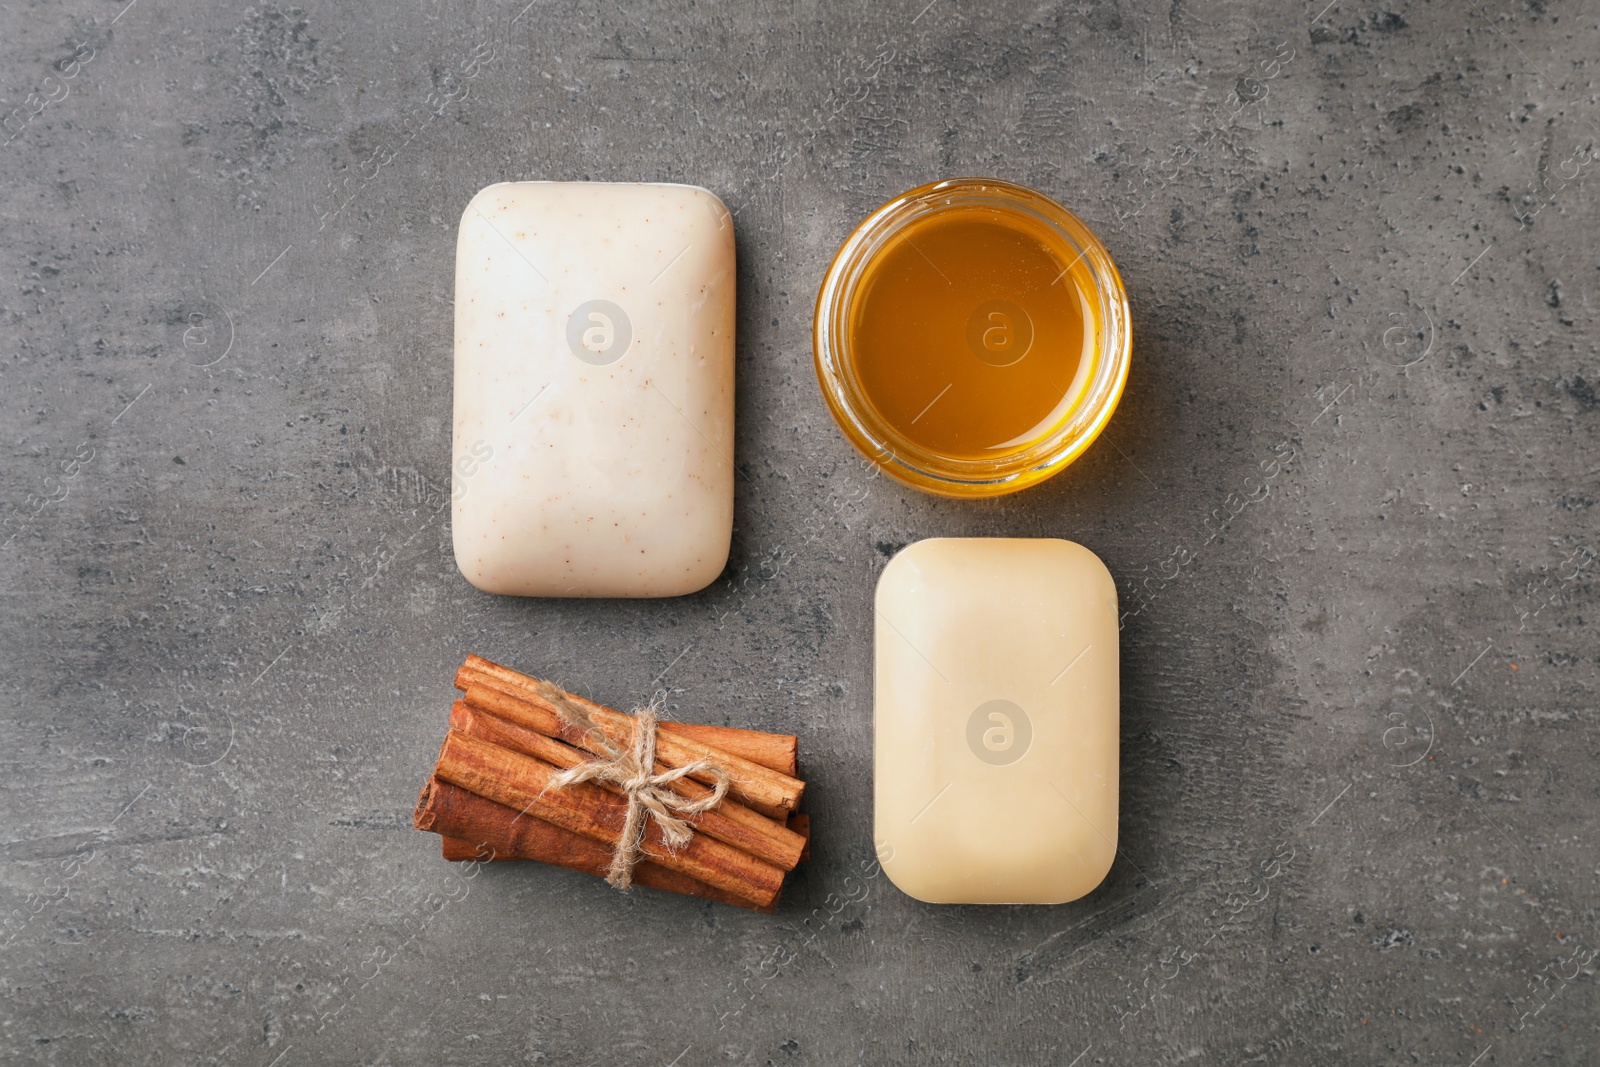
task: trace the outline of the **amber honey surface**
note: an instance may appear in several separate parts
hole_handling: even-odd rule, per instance
[[[1052,431],[1072,410],[1089,376],[1094,323],[1075,276],[1087,271],[1070,245],[1049,227],[1029,217],[984,206],[951,207],[915,220],[893,234],[865,267],[849,312],[849,348],[862,391],[886,425],[914,445],[948,457],[979,459],[1021,449]]]

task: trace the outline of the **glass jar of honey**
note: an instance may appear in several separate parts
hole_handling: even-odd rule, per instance
[[[848,440],[886,473],[921,490],[957,497],[994,497],[1036,484],[1070,464],[1099,434],[1117,405],[1128,374],[1131,343],[1129,309],[1119,274],[1103,244],[1077,216],[1042,193],[1002,180],[967,178],[922,185],[884,204],[856,229],[838,251],[821,286],[814,321],[814,354],[823,395]]]

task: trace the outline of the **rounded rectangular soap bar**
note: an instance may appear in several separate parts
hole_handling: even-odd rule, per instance
[[[888,564],[877,585],[875,639],[875,841],[881,866],[896,886],[917,899],[934,903],[1063,903],[1090,893],[1110,870],[1116,852],[1119,784],[1119,665],[1117,596],[1113,580],[1099,557],[1079,544],[1057,539],[929,539],[908,546]]]
[[[492,185],[476,195],[462,215],[456,263],[452,526],[456,562],[465,577],[483,591],[530,596],[655,597],[686,594],[707,586],[725,567],[732,531],[735,268],[733,223],[721,200],[706,190],[685,185],[523,182]]]

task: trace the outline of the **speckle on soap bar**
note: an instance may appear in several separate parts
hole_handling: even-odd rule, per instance
[[[465,578],[487,592],[534,596],[657,597],[692,593],[713,581],[726,564],[732,530],[735,273],[733,221],[716,195],[684,185],[523,182],[492,185],[476,195],[463,214],[457,243],[453,455],[453,536],[456,561]]]

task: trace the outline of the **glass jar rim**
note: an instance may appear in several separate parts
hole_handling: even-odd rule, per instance
[[[1012,182],[987,178],[957,178],[926,184],[895,197],[870,214],[844,241],[829,267],[817,296],[813,334],[815,367],[826,402],[844,434],[862,454],[896,479],[928,492],[959,497],[995,496],[1013,492],[1046,479],[1076,459],[1100,433],[1119,401],[1129,369],[1132,336],[1128,305],[1119,273],[1103,243],[1077,215],[1045,194]],[[1081,399],[1054,429],[1010,453],[977,459],[951,457],[917,446],[894,431],[878,414],[860,385],[850,350],[849,318],[857,286],[874,256],[903,229],[942,211],[978,205],[1041,223],[1075,253],[1066,270],[1082,262],[1090,286],[1078,285],[1085,299],[1095,303],[1093,351],[1095,363]]]

